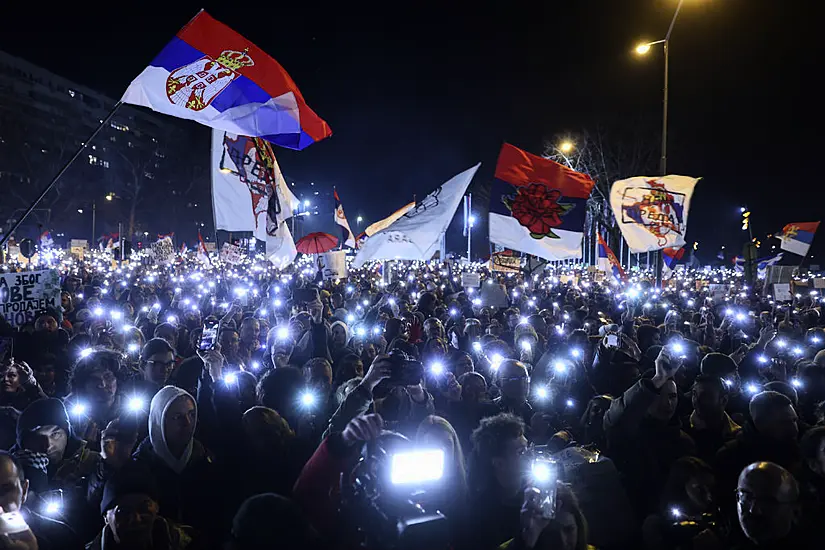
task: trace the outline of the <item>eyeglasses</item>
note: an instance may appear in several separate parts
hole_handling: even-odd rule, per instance
[[[150,360],[146,363],[156,367],[162,367],[168,369],[172,367],[174,365],[175,361],[173,358],[172,360],[164,362],[160,361]]]

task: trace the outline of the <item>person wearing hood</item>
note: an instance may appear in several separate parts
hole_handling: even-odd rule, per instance
[[[335,321],[330,325],[329,348],[333,363],[345,355],[353,352],[354,351],[347,347],[347,343],[349,342],[350,332],[347,324],[341,321]]]
[[[173,386],[165,386],[156,393],[151,402],[149,414],[149,436],[141,442],[133,456],[133,466],[142,469],[154,478],[159,488],[157,502],[165,517],[172,521],[192,526],[204,533],[219,532],[222,526],[218,520],[220,512],[214,498],[213,487],[220,482],[218,469],[213,456],[194,436],[198,418],[197,404],[194,398],[184,390]]]
[[[22,463],[26,478],[29,482],[30,498],[41,496],[52,490],[62,490],[67,503],[63,517],[79,534],[86,534],[93,525],[90,507],[95,505],[106,477],[106,467],[100,453],[90,449],[86,442],[76,437],[65,407],[59,399],[50,398],[34,402],[20,416],[17,423],[17,443],[11,452]]]
[[[681,424],[675,414],[678,398],[677,389],[673,377],[681,365],[678,359],[672,358],[666,348],[662,348],[655,362],[655,374],[651,377],[643,377],[620,396],[612,401],[604,417],[604,428],[608,445],[607,451],[624,477],[628,493],[639,517],[643,517],[655,509],[655,496],[661,492],[669,469],[678,458],[694,455],[694,442],[681,429]]]

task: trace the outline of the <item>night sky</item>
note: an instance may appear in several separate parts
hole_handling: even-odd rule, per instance
[[[301,152],[282,151],[278,157],[287,178],[338,187],[350,220],[360,213],[372,222],[480,160],[483,164],[474,185],[488,185],[503,140],[539,154],[544,140],[600,125],[649,124],[653,143],[659,139],[663,58],[660,49],[641,59],[631,53],[637,41],[663,39],[677,0],[545,0],[534,2],[443,2],[391,3],[223,2],[108,3],[89,11],[79,3],[59,3],[55,9],[31,2],[7,4],[0,19],[0,48],[116,98],[200,7],[265,49],[291,73],[312,108],[329,123],[335,135]],[[762,237],[790,222],[819,220],[822,212],[821,135],[814,126],[821,113],[819,35],[811,1],[769,0],[686,0],[672,38],[669,173],[704,177],[694,196],[687,239],[700,241],[700,254],[710,260],[721,244],[739,249],[745,237],[739,227],[739,205],[749,204],[756,233]],[[825,249],[825,240],[820,236],[814,250]]]

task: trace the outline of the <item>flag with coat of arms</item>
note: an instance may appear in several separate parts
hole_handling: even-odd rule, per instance
[[[795,254],[802,256],[807,256],[807,255],[820,222],[816,222],[805,222],[791,223],[786,225],[779,236],[781,240],[780,248]]]
[[[310,108],[293,80],[280,64],[251,42],[201,10],[161,51],[131,83],[122,97],[120,102],[147,107],[157,112],[198,122],[207,126],[235,134],[261,138],[283,147],[300,150],[331,135],[330,127]]]
[[[597,234],[598,240],[598,266],[600,270],[611,274],[618,280],[622,281],[627,279],[626,273],[612,250],[606,243],[600,234]]]

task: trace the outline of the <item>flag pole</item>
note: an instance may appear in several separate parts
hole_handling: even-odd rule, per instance
[[[48,185],[32,203],[6,234],[0,240],[0,248],[2,248],[13,234],[37,206],[45,196],[56,184],[60,178],[99,133],[108,123],[122,104],[122,102],[118,101],[87,140],[81,145],[75,153],[65,164]]]

